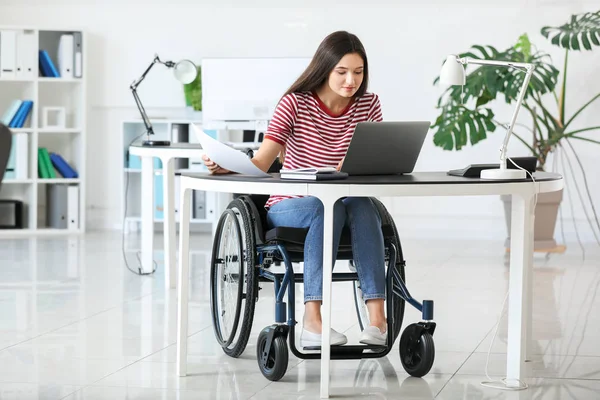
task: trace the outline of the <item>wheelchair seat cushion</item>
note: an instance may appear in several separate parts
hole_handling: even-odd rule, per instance
[[[288,244],[293,244],[304,245],[307,233],[308,233],[308,228],[277,227],[276,227],[275,228],[268,230],[265,235],[265,239],[268,244],[276,241]],[[345,227],[342,231],[342,234],[340,240],[340,247],[351,247],[351,238],[349,229]]]
[[[308,228],[302,228],[284,227],[282,226],[273,228],[267,231],[264,238],[267,243],[272,243],[278,241],[293,244],[305,245],[304,244],[308,230]],[[340,247],[345,246],[351,246],[351,235],[348,228],[344,227],[340,241]],[[392,225],[384,224],[386,225],[382,225],[382,231],[384,238],[393,238],[394,234]]]

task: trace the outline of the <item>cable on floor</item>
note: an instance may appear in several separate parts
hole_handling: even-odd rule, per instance
[[[122,224],[122,251],[123,259],[125,263],[127,269],[131,272],[137,275],[150,275],[154,273],[157,269],[157,263],[153,258],[153,263],[154,267],[151,272],[142,272],[140,255],[140,251],[136,252],[136,257],[138,261],[137,272],[130,267],[127,258],[125,250],[125,223],[127,215],[128,196],[129,180],[129,173],[126,173],[125,200],[124,198],[125,203],[123,219]],[[146,134],[146,132],[144,132],[136,137],[131,141],[127,147],[128,148],[137,140]]]

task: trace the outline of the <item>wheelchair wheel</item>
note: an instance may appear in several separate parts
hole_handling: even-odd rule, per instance
[[[394,270],[390,269],[389,260],[390,259],[386,258],[387,273],[386,280],[401,278],[405,283],[405,267],[399,236],[393,219],[383,204],[375,198],[371,198],[378,211],[383,225],[390,225],[393,229],[394,234],[393,243],[395,245],[397,253],[395,266],[393,266]],[[353,281],[355,306],[359,323],[361,330],[369,326],[369,321],[367,308],[365,303],[362,298],[362,293],[359,281]],[[399,296],[392,294],[388,294],[386,301],[392,299],[394,338],[399,336],[403,320],[405,305],[405,301]]]
[[[429,332],[418,329],[416,324],[411,324],[404,331],[400,340],[399,352],[402,364],[407,373],[414,377],[421,377],[427,374],[430,370],[433,364],[435,356],[435,348],[433,338]]]
[[[250,335],[258,289],[258,282],[257,271],[255,267],[255,240],[251,226],[251,218],[249,208],[243,200],[235,199],[228,206],[219,219],[213,244],[211,264],[211,311],[215,336],[225,353],[232,357],[239,357],[245,349]]]
[[[272,381],[278,381],[284,376],[287,370],[289,355],[285,337],[277,334],[273,339],[270,349],[266,349],[268,330],[263,330],[259,335],[257,342],[257,360],[262,374],[268,379]],[[263,356],[264,352],[268,352],[268,355],[264,363],[263,361]]]

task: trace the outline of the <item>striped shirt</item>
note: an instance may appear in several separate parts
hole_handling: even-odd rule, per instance
[[[276,108],[264,137],[285,146],[285,155],[283,167],[290,169],[310,167],[337,167],[339,163],[345,156],[357,123],[371,121],[382,122],[382,113],[379,98],[376,94],[368,93],[350,103],[339,115],[334,115],[314,92],[300,92],[289,94],[283,97]],[[284,199],[300,196],[271,195],[266,204],[267,208]]]

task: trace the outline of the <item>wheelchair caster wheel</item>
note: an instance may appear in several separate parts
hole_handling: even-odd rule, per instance
[[[285,337],[279,334],[275,334],[271,344],[270,349],[266,349],[270,327],[262,330],[257,341],[257,359],[261,373],[270,381],[278,381],[285,375],[288,364],[288,349]]]
[[[435,356],[435,349],[432,334],[418,324],[410,324],[404,331],[401,337],[399,349],[400,357],[403,366],[407,373],[414,377],[421,377],[427,374],[430,370],[433,364]]]

